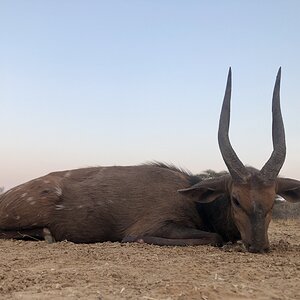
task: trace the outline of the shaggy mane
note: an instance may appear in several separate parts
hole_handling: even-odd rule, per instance
[[[152,161],[144,164],[142,165],[155,166],[161,168],[167,169],[184,174],[188,179],[191,185],[198,183],[201,179],[200,177],[191,173],[188,169],[180,167],[175,166],[174,164],[156,161]]]

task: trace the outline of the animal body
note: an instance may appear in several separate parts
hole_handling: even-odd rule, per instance
[[[177,168],[160,163],[123,167],[118,166],[87,168],[57,172],[32,180],[8,191],[0,197],[0,238],[30,238],[45,239],[50,242],[65,240],[81,243],[112,241],[133,242],[142,242],[160,245],[200,245],[205,244],[220,245],[229,241],[234,242],[241,239],[248,250],[252,252],[265,252],[269,249],[268,229],[276,193],[290,201],[299,201],[300,193],[300,182],[293,179],[279,178],[278,174],[285,160],[285,140],[283,123],[281,115],[279,94],[280,84],[280,69],[275,84],[273,98],[273,154],[261,170],[245,167],[239,159],[231,146],[228,135],[230,112],[231,82],[231,70],[229,70],[226,89],[220,118],[218,138],[221,153],[230,173],[223,176],[205,180]]]

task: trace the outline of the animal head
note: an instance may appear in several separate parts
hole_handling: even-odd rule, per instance
[[[272,125],[273,151],[270,157],[261,170],[257,170],[253,168],[245,167],[236,154],[230,142],[228,133],[230,120],[231,80],[231,69],[229,69],[226,88],[219,123],[218,140],[221,153],[229,172],[229,175],[203,181],[189,188],[178,191],[189,196],[201,203],[207,203],[213,201],[224,195],[228,196],[232,218],[241,235],[242,240],[247,249],[251,252],[263,252],[267,251],[269,247],[268,234],[268,228],[271,218],[273,205],[277,194],[289,201],[293,202],[300,201],[300,181],[291,179],[278,177],[279,172],[283,165],[286,154],[286,148],[284,126],[280,106],[280,88],[281,68],[278,72],[273,93],[272,108],[272,115],[273,121]]]

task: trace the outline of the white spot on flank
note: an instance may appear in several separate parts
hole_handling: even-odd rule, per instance
[[[6,218],[10,217],[9,216],[9,214],[6,214]]]
[[[70,177],[71,173],[71,171],[69,171],[63,176],[66,177]]]
[[[28,193],[23,193],[21,196],[21,198],[24,198],[27,194]]]
[[[29,202],[33,202],[31,201],[35,198],[31,197],[28,197],[26,201]]]
[[[20,218],[20,216],[16,216],[16,219],[19,220]]]
[[[65,206],[63,205],[58,205],[60,204],[56,205],[56,210],[61,210],[65,208]]]
[[[62,194],[62,189],[59,187],[55,187],[55,193],[57,196],[61,196]]]
[[[85,206],[82,205],[80,205],[76,207],[80,208],[83,208]]]

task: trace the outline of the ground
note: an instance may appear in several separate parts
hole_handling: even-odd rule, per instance
[[[183,247],[163,247],[139,244],[100,243],[96,244],[75,244],[68,242],[49,244],[42,242],[0,240],[0,299],[126,299],[142,299],[146,300],[163,299],[198,299],[202,300],[221,299],[300,299],[300,220],[276,220],[271,223],[270,232],[271,252],[267,254],[253,254],[245,252],[240,245],[218,248],[207,246]]]

